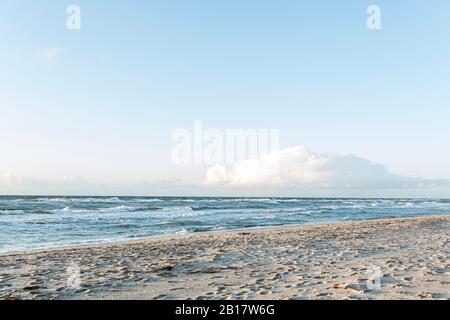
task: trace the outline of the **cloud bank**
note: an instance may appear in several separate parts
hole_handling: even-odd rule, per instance
[[[4,174],[0,174],[0,195],[57,195],[61,196],[65,195],[72,196],[109,196],[113,195],[134,196],[168,196],[181,194],[192,195],[202,195],[203,191],[199,189],[194,193],[188,193],[195,189],[196,185],[185,185],[183,181],[179,179],[171,179],[152,181],[131,181],[127,183],[119,182],[110,182],[106,183],[96,182],[92,182],[79,177],[64,176],[57,179],[49,180],[24,176],[9,171]]]
[[[206,179],[200,173],[195,180],[180,180],[175,177],[168,177],[164,180],[149,180],[121,182],[103,182],[67,177],[51,180],[38,179],[19,175],[9,172],[0,176],[0,195],[84,195],[88,196],[99,195],[109,196],[113,195],[134,196],[226,196],[241,197],[245,196],[256,197],[264,196],[273,197],[399,197],[446,198],[450,197],[450,180],[437,180],[409,177],[390,173],[384,166],[353,155],[337,155],[316,153],[299,146],[268,153],[262,158],[243,161],[230,165],[215,165],[206,170]]]
[[[70,193],[74,190],[80,190],[87,189],[92,186],[80,177],[68,177],[70,176],[62,177],[57,180],[47,180],[39,179],[18,175],[9,171],[2,176],[0,176],[0,194],[13,195],[43,194],[53,194],[62,195]]]
[[[338,188],[355,189],[392,189],[415,188],[427,188],[449,186],[449,182],[442,180],[431,180],[401,176],[389,173],[383,165],[374,163],[368,160],[351,155],[342,156],[336,155],[314,153],[301,146],[298,146],[271,152],[258,159],[251,159],[239,162],[229,166],[220,164],[215,165],[207,170],[205,185],[227,187],[267,187],[272,188],[295,187],[306,187],[322,189]]]

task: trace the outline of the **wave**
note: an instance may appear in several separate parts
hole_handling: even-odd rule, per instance
[[[54,209],[50,211],[53,213],[102,213],[125,212],[141,212],[161,210],[162,208],[156,206],[150,205],[138,207],[132,206],[123,205],[112,207],[87,207],[89,208],[69,206],[68,205],[61,209]]]
[[[16,215],[25,213],[25,211],[20,209],[0,209],[0,215]]]
[[[151,205],[147,205],[149,206],[135,208],[134,212],[135,211],[137,212],[146,211],[153,211],[160,210],[163,208]]]
[[[127,229],[138,228],[139,226],[135,224],[127,223],[122,223],[120,224],[116,224],[111,226],[112,228]]]
[[[181,226],[201,224],[201,222],[199,221],[180,220],[176,221],[172,221],[160,222],[152,225],[155,226],[176,226]]]
[[[195,206],[190,208],[194,211],[215,210],[225,210],[229,208],[214,206],[203,206],[195,207]]]
[[[216,210],[221,210],[240,209],[244,210],[249,209],[266,209],[271,208],[266,205],[265,205],[251,204],[253,205],[237,206],[231,206],[233,207],[227,206],[191,206],[192,211],[197,211]]]
[[[45,202],[50,202],[48,203],[57,202],[80,202],[78,203],[100,202],[98,203],[104,202],[108,203],[109,202],[119,202],[124,201],[117,197],[104,198],[102,197],[97,198],[95,197],[84,198],[74,197],[60,197],[48,198],[44,198],[40,197],[42,198],[30,199],[30,201]],[[23,199],[26,200],[28,199]]]
[[[101,212],[139,212],[152,211],[161,210],[162,208],[151,205],[150,205],[143,207],[138,207],[123,205],[121,205],[116,207],[110,208],[103,208],[98,210]]]
[[[161,209],[164,211],[193,211],[193,207],[189,206],[173,206],[171,207],[165,207]]]
[[[156,198],[150,198],[148,199],[136,199],[137,202],[160,202],[164,201],[164,200]]]
[[[173,234],[179,235],[183,235],[188,234],[188,230],[185,228],[182,229],[177,231]]]
[[[262,202],[276,204],[278,203],[278,199],[272,198],[237,198],[235,199],[228,199],[225,201],[232,202]]]

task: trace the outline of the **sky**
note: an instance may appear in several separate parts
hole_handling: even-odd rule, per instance
[[[415,1],[272,1],[201,1],[86,1],[21,0],[0,2],[0,194],[145,195],[180,195],[392,197],[450,197],[450,41],[450,4],[447,0]],[[243,159],[230,163],[175,163],[173,133],[180,128],[192,132],[197,121],[219,133],[229,129],[274,129],[279,131],[279,149],[259,159]],[[381,10],[381,30],[369,30],[366,25],[369,5],[377,5]],[[67,29],[68,5],[77,5],[81,11],[81,30]],[[277,161],[277,170],[273,171],[272,162]]]

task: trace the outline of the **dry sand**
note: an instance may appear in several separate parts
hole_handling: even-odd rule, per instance
[[[353,299],[450,299],[450,267],[449,260],[450,216],[429,217],[276,228],[199,235],[187,237],[162,238],[135,242],[42,251],[38,252],[0,255],[0,299]],[[381,282],[378,288],[377,279]]]

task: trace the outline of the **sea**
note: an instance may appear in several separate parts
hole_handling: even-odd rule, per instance
[[[445,215],[450,213],[450,199],[380,199],[294,198],[247,198],[165,197],[68,197],[46,196],[1,196],[0,201],[0,253],[30,251],[51,248],[118,242],[166,236],[185,235],[232,230],[294,225],[333,223],[343,221],[353,221],[425,216],[430,215]]]

